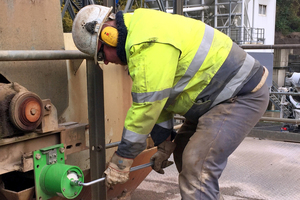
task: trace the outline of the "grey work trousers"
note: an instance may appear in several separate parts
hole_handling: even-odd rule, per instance
[[[266,110],[269,100],[269,93],[267,85],[265,83],[258,91],[233,98],[214,107],[198,119],[198,124],[185,121],[175,138],[176,148],[173,153],[176,166],[179,173],[179,182],[180,192],[183,200],[219,200],[220,198],[218,181],[227,163],[228,158],[239,145],[259,120]]]

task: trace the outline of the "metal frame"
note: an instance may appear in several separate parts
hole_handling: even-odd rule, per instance
[[[134,0],[127,0],[126,5],[124,11],[124,13],[127,13],[131,8],[133,4]],[[158,5],[159,10],[164,11],[162,12],[166,12],[166,8],[162,0],[156,0],[156,1]],[[173,0],[175,1],[182,2],[182,0]],[[142,6],[142,1],[141,4]],[[181,9],[182,11],[182,6]]]
[[[76,9],[78,11],[82,8],[88,5],[90,5],[95,4],[94,0],[60,0],[61,5],[62,7],[64,3],[64,6],[61,14],[63,19],[65,15],[66,10],[67,11],[68,11],[72,20],[74,20],[76,15],[75,12]],[[103,5],[109,7],[113,7],[113,11],[111,12],[115,12],[116,2],[113,0],[103,0]],[[75,7],[75,10],[74,9]]]
[[[87,60],[87,73],[88,105],[88,114],[90,127],[89,132],[90,156],[90,160],[91,180],[94,180],[100,178],[105,170],[106,157],[105,156],[105,139],[104,106],[103,73],[102,69],[94,63],[94,60]],[[96,200],[97,199],[106,199],[106,188],[105,183],[98,183],[91,186],[92,188],[92,198]]]
[[[94,62],[93,58],[77,50],[31,50],[17,51],[11,50],[13,51],[0,51],[0,61],[22,61],[45,60],[57,60],[80,59],[86,59],[87,79],[88,103],[89,130],[90,156],[90,168],[91,180],[97,179],[101,177],[105,169],[106,162],[105,153],[105,132],[104,109],[103,76],[103,72],[99,65]],[[97,200],[106,199],[106,188],[105,184],[98,183],[92,186],[92,200]]]

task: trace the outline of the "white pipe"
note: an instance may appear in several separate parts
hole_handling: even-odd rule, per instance
[[[187,8],[183,8],[183,12],[187,12],[196,11],[202,10],[209,9],[209,6],[203,6],[199,7],[195,7]],[[167,13],[173,13],[173,9],[167,9],[167,11],[166,9]]]

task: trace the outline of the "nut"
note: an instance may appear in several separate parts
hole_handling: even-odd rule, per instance
[[[45,107],[46,110],[49,111],[51,110],[51,104],[46,104]]]
[[[35,158],[38,160],[41,159],[41,155],[40,154],[36,154]]]
[[[65,149],[66,148],[63,147],[59,148],[60,153],[64,153]]]
[[[31,114],[34,115],[36,114],[36,109],[32,108],[30,111]]]

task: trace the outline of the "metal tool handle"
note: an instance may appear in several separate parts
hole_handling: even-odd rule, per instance
[[[78,180],[71,180],[71,185],[74,186],[89,186],[99,182],[104,181],[106,177],[101,177],[103,178],[100,178],[90,182],[84,183]],[[131,172],[141,169],[148,167],[153,165],[153,162],[150,162],[148,163],[136,166],[131,168],[130,171]]]

